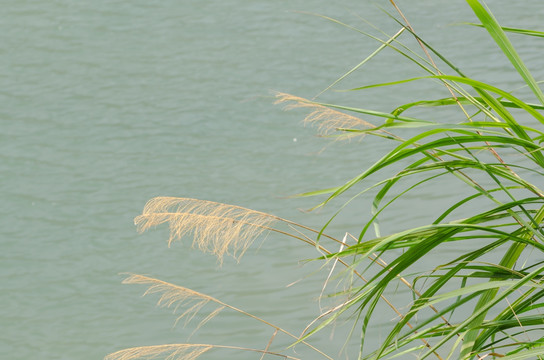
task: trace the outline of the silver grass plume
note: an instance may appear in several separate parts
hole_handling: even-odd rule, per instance
[[[129,360],[141,358],[155,358],[162,355],[165,356],[165,360],[194,360],[207,351],[214,347],[213,345],[205,344],[168,344],[164,345],[144,346],[125,349],[107,355],[104,360]]]
[[[270,229],[269,225],[278,218],[272,215],[237,206],[198,199],[170,197],[157,197],[148,201],[144,208],[143,213],[135,218],[135,223],[140,233],[163,223],[169,223],[170,231],[169,245],[174,241],[181,239],[185,235],[193,235],[193,246],[197,247],[202,251],[214,254],[221,262],[224,255],[227,254],[239,259],[255,239],[264,232]]]
[[[167,344],[161,345],[145,346],[130,348],[118,351],[108,355],[103,360],[129,360],[142,358],[153,359],[160,356],[167,360],[194,360],[204,353],[213,348],[222,349],[227,349],[247,351],[271,355],[286,359],[297,360],[301,359],[290,356],[270,351],[233,346],[205,344]]]
[[[157,303],[158,306],[170,307],[173,306],[177,309],[182,306],[186,306],[188,308],[177,318],[176,322],[186,317],[185,325],[197,314],[200,309],[210,302],[216,303],[219,307],[210,313],[205,319],[200,322],[195,331],[207,322],[225,308],[225,304],[218,300],[212,297],[187,288],[142,275],[134,274],[130,274],[127,278],[123,280],[122,284],[139,284],[150,285],[143,295],[144,296],[150,294],[159,293],[160,297]]]
[[[304,118],[304,124],[316,124],[318,131],[321,135],[328,135],[341,129],[354,129],[375,128],[376,126],[362,119],[328,107],[307,99],[284,93],[277,92],[275,104],[290,103],[284,108],[287,110],[298,108],[308,108],[313,111]],[[340,139],[344,139],[362,135],[365,133],[349,132],[343,135]]]

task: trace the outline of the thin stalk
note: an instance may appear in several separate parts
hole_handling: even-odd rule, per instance
[[[362,66],[376,55],[382,50],[389,46],[398,36],[400,36],[405,29],[401,28],[400,30],[371,54],[357,65],[343,75],[328,86],[312,98],[313,101],[315,99],[325,92],[351,74],[355,71]]]
[[[274,339],[278,332],[278,331],[279,330],[275,329],[274,333],[271,337],[262,355],[260,359],[260,360],[264,359],[265,356]]]

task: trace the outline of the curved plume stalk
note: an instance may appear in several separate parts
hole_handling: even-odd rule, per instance
[[[225,303],[215,298],[184,287],[172,284],[158,279],[136,274],[131,274],[121,283],[126,284],[139,284],[150,285],[144,294],[160,293],[161,295],[157,305],[169,307],[174,306],[177,308],[183,305],[189,306],[189,309],[184,312],[176,321],[186,316],[188,317],[186,323],[192,319],[201,308],[209,302],[217,304],[218,308],[211,312],[205,319],[200,322],[195,331],[224,309],[227,308],[254,319],[275,329],[276,332],[281,332],[289,336],[307,346],[329,360],[332,360],[332,358],[310,344],[300,340],[300,338],[285,330],[254,315],[235,307]],[[276,354],[266,351],[267,354]]]
[[[318,131],[321,135],[328,135],[341,129],[354,129],[375,128],[376,126],[359,118],[330,108],[307,99],[284,93],[279,92],[275,94],[277,99],[274,104],[289,103],[285,108],[287,110],[297,108],[309,108],[313,111],[303,119],[305,124],[316,124]],[[349,138],[355,136],[361,136],[365,133],[347,133],[341,138]]]
[[[239,259],[255,239],[269,228],[270,224],[277,219],[275,216],[241,207],[209,201],[187,198],[165,197],[157,197],[152,199],[145,205],[142,215],[136,217],[135,222],[140,232],[168,221],[170,228],[169,246],[173,241],[181,239],[185,235],[193,234],[193,245],[198,247],[202,251],[212,253],[221,261],[224,255],[228,254]]]

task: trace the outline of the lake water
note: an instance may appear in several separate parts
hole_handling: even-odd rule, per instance
[[[316,131],[301,124],[305,111],[284,112],[269,94],[272,89],[311,98],[371,53],[378,43],[349,29],[299,11],[328,15],[377,34],[358,17],[365,18],[391,34],[398,28],[375,4],[394,12],[388,1],[379,0],[374,4],[351,1],[208,1],[136,0],[130,1],[4,0],[0,17],[0,196],[1,251],[0,340],[2,359],[101,359],[108,353],[130,346],[186,342],[195,327],[176,324],[172,310],[154,307],[158,297],[141,297],[144,287],[121,285],[122,272],[146,274],[203,292],[247,310],[298,334],[319,312],[317,301],[326,273],[312,274],[316,267],[299,263],[318,254],[311,247],[278,235],[269,235],[266,241],[256,243],[239,263],[227,258],[221,268],[214,257],[191,249],[189,238],[168,248],[165,227],[139,235],[132,222],[149,198],[161,195],[198,198],[241,205],[319,228],[342,202],[334,202],[319,213],[300,212],[318,203],[319,198],[287,199],[286,195],[335,186],[353,177],[378,158],[388,146],[375,139],[337,144],[314,136]],[[470,75],[510,90],[523,84],[481,29],[451,24],[476,20],[465,1],[423,1],[411,4],[400,3],[415,29]],[[192,342],[264,348],[273,332],[270,328],[225,310],[190,338]],[[387,111],[400,102],[437,97],[435,84],[420,83],[387,90],[348,93],[326,92],[320,100]],[[335,87],[341,89],[421,75],[419,70],[391,51],[386,51]],[[504,25],[540,30],[544,8],[539,0],[519,2],[489,0],[489,6]],[[390,232],[428,219],[435,209],[412,200],[411,208],[394,208],[383,216]],[[370,216],[369,197],[363,197],[331,225],[330,233],[341,238],[346,231],[355,233]],[[537,79],[544,78],[542,39],[511,36]],[[313,341],[335,356],[344,339],[346,327],[339,326],[333,337],[328,330]],[[258,354],[212,351],[204,359],[257,358]],[[289,343],[289,339],[278,337],[275,351]],[[357,341],[347,347],[352,359],[357,352]],[[442,189],[430,187],[428,191],[440,200]],[[377,342],[382,334],[376,330],[367,343]]]

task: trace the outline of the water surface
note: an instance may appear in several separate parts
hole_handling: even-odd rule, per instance
[[[314,136],[316,130],[301,126],[304,111],[284,112],[274,103],[269,90],[279,90],[310,98],[371,53],[378,44],[356,32],[296,10],[324,14],[368,30],[359,15],[392,34],[398,27],[374,5],[347,1],[143,1],[6,0],[0,20],[0,194],[2,289],[0,296],[0,346],[4,358],[97,359],[126,346],[186,342],[193,328],[175,324],[172,310],[154,308],[155,297],[140,298],[143,288],[120,285],[121,272],[144,273],[207,293],[298,333],[319,311],[316,301],[324,277],[312,276],[293,287],[285,286],[313,272],[312,266],[301,266],[298,261],[317,255],[311,248],[275,234],[251,249],[239,264],[227,259],[221,268],[214,257],[191,250],[189,239],[168,249],[166,228],[138,235],[132,223],[148,199],[160,195],[200,198],[246,206],[317,227],[333,213],[339,201],[318,213],[299,212],[316,204],[319,199],[286,199],[285,195],[337,185],[362,171],[388,147],[375,140],[331,144]],[[450,24],[475,20],[464,1],[421,1],[404,10],[420,34],[470,74],[511,90],[523,84],[482,30]],[[192,337],[190,341],[265,347],[272,330],[226,311]],[[437,97],[431,84],[401,86],[396,94],[389,90],[359,93],[325,93],[319,99],[388,111],[398,102]],[[421,75],[418,69],[388,50],[339,85],[339,89]],[[544,9],[538,2],[493,1],[489,5],[505,25],[539,29]],[[370,216],[368,198],[363,198],[333,224],[329,231],[336,236],[357,231]],[[513,36],[513,40],[537,78],[542,79],[542,41]],[[385,215],[394,231],[423,220],[437,210],[424,206],[406,216],[406,209],[394,209]],[[344,327],[330,341],[326,333],[315,338],[334,352],[343,344]],[[225,359],[225,353],[212,352],[206,358]],[[440,199],[440,187],[428,189]],[[393,11],[385,0],[376,4]],[[367,343],[379,341],[379,331]],[[278,347],[289,340],[278,338]]]

